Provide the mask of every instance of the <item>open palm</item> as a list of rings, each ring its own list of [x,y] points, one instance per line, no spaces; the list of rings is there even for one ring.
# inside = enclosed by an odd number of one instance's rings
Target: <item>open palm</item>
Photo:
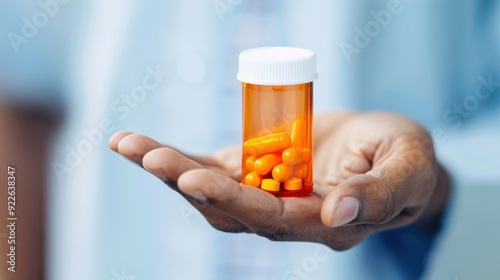
[[[229,147],[209,157],[189,156],[143,135],[126,132],[118,132],[109,141],[110,148],[143,167],[178,192],[200,212],[214,228],[227,232],[252,232],[274,241],[307,241],[323,243],[337,250],[345,250],[360,242],[371,233],[407,224],[419,218],[431,217],[441,211],[446,200],[447,182],[438,183],[439,167],[434,156],[430,136],[421,126],[405,118],[390,114],[378,113],[362,115],[345,113],[321,115],[315,118],[314,135],[314,193],[307,197],[276,197],[255,187],[241,185],[241,147]]]

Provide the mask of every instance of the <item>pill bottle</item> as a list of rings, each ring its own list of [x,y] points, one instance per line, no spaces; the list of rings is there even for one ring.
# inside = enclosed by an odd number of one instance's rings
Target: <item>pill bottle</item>
[[[265,47],[246,50],[240,53],[238,80],[242,82],[243,122],[242,179],[242,184],[260,188],[276,196],[305,196],[310,195],[313,189],[313,140],[312,136],[313,98],[313,80],[317,79],[315,54],[311,51],[304,49],[288,47]]]

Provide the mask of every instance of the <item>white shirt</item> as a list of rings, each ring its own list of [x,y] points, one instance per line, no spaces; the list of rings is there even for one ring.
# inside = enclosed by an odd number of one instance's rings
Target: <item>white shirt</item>
[[[49,279],[119,279],[129,275],[139,279],[291,279],[304,277],[292,271],[296,264],[311,279],[403,279],[406,275],[393,264],[381,248],[379,263],[359,262],[374,243],[366,242],[347,252],[338,253],[327,250],[322,245],[303,243],[273,243],[254,235],[221,233],[212,229],[192,207],[158,180],[108,150],[106,142],[114,131],[127,130],[142,133],[191,153],[208,153],[241,140],[241,85],[236,79],[238,52],[256,46],[285,45],[309,48],[317,53],[320,78],[314,85],[315,112],[341,108],[369,110],[380,109],[401,112],[423,123],[430,129],[443,126],[442,113],[456,101],[467,97],[478,84],[477,76],[498,73],[497,53],[499,38],[470,38],[479,34],[470,24],[490,28],[482,17],[498,22],[491,11],[481,15],[469,14],[472,3],[452,4],[458,11],[450,15],[448,4],[422,1],[403,1],[387,21],[365,47],[356,46],[356,28],[366,31],[366,26],[377,20],[371,12],[389,11],[390,1],[378,1],[357,5],[351,1],[201,1],[113,1],[70,2],[61,5],[28,42],[14,47],[11,40],[3,40],[1,46],[0,71],[3,87],[22,94],[22,100],[36,104],[65,104],[68,121],[54,147],[54,154],[47,166],[51,176],[50,184]],[[29,1],[19,1],[14,4],[10,3],[2,16],[1,34],[15,33],[24,36],[22,16],[30,21],[46,9]],[[499,105],[498,98],[492,97],[478,112]],[[341,46],[348,44],[359,50],[347,56]],[[21,95],[4,94],[1,99],[10,102]],[[489,4],[491,10],[498,9],[498,5]],[[85,143],[91,143],[88,153]]]

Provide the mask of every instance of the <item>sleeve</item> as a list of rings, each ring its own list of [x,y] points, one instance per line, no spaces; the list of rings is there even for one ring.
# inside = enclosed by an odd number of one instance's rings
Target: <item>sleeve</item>
[[[372,235],[365,240],[363,248],[364,254],[362,254],[365,262],[370,264],[368,268],[375,270],[371,275],[377,275],[377,279],[403,279],[407,280],[412,279],[421,279],[427,267],[429,257],[436,242],[436,238],[442,230],[448,215],[448,207],[437,217],[423,226],[415,223],[399,228],[382,232]]]

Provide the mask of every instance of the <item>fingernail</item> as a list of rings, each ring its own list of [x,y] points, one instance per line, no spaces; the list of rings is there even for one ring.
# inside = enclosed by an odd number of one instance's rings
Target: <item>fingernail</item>
[[[354,197],[350,196],[345,196],[347,197],[343,197],[339,200],[334,213],[332,223],[332,227],[336,227],[344,225],[352,221],[358,216],[360,207],[360,203],[358,199]]]

